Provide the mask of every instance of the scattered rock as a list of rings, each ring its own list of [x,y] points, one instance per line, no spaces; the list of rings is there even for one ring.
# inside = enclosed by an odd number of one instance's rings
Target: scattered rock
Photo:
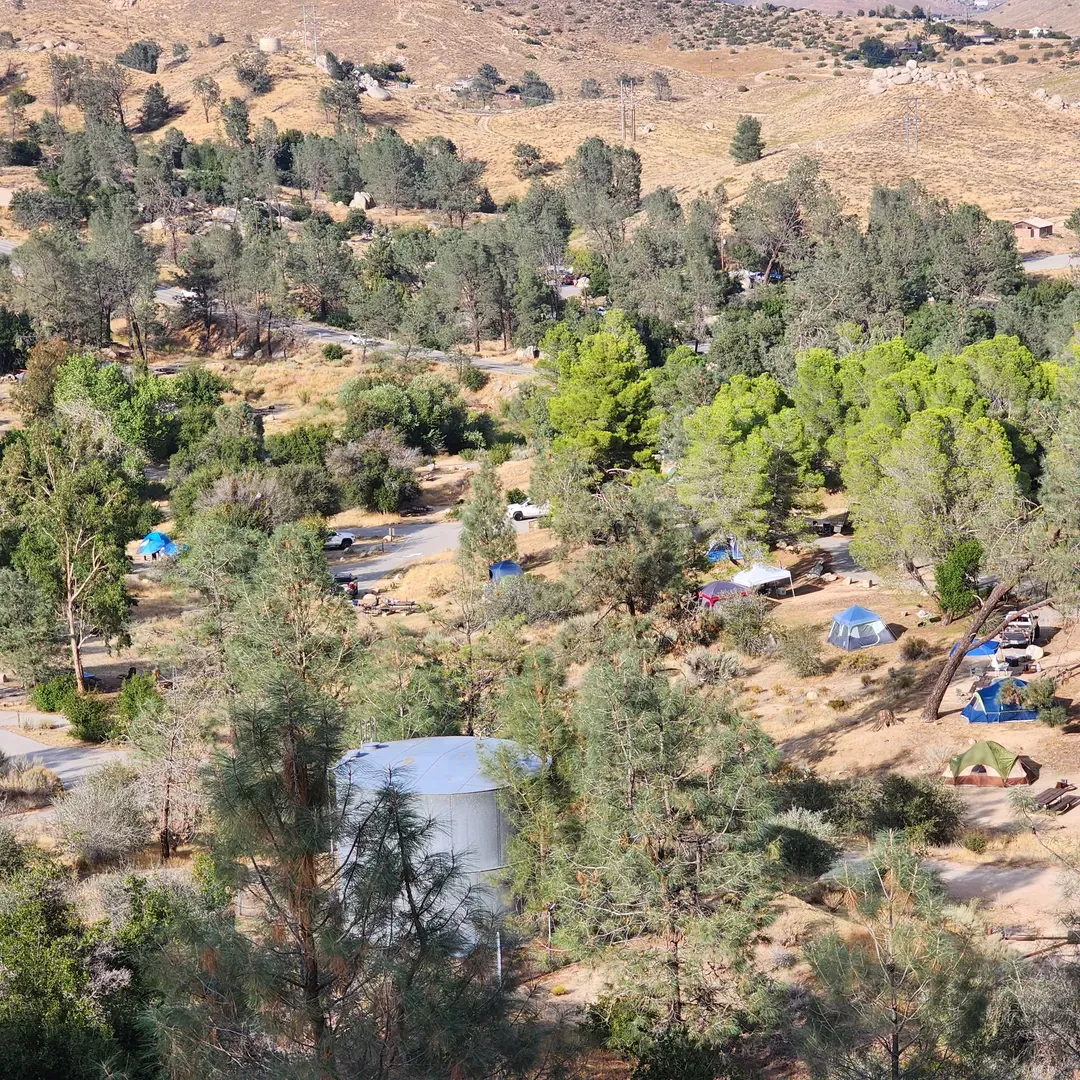
[[[27,46],[25,50],[29,53],[35,53],[39,52],[44,51],[44,45],[40,43],[35,43]]]
[[[871,81],[867,88],[867,92],[872,96],[877,96],[885,93],[887,88],[886,84],[881,81]]]
[[[1056,94],[1049,97],[1046,102],[1046,107],[1052,111],[1060,111],[1066,108],[1065,102],[1062,96],[1058,94]]]
[[[1044,88],[1040,87],[1033,92],[1032,96],[1037,100],[1046,101],[1048,97],[1047,91]]]
[[[710,131],[715,131],[715,123],[709,121],[703,125],[705,130]]]
[[[645,124],[641,130],[645,133],[651,133],[655,130],[653,124]]]
[[[388,100],[391,96],[389,92],[379,84],[377,80],[368,73],[363,73],[358,80],[359,84],[368,96],[376,100]]]

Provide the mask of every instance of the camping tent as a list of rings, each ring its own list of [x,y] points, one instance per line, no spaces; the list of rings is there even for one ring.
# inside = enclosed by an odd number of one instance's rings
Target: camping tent
[[[984,740],[976,743],[966,751],[953,757],[946,766],[942,775],[946,783],[956,785],[996,786],[1014,786],[1033,783],[1038,774],[1038,767],[1028,759],[1013,753],[996,742]]]
[[[492,564],[489,568],[489,576],[490,580],[497,582],[504,578],[523,575],[522,567],[516,562],[509,560],[505,560]]]
[[[975,691],[970,702],[962,711],[962,715],[971,723],[1031,722],[1037,719],[1037,710],[1026,706],[1023,702],[1012,701],[1012,694],[1006,694],[1006,700],[1002,700],[1003,690],[1023,690],[1027,684],[1021,679],[1009,678],[994,682],[982,689]]]
[[[752,590],[747,587],[736,584],[731,581],[713,581],[702,587],[697,594],[702,606],[712,608],[716,603],[726,600],[744,597],[750,594]]]
[[[179,546],[165,534],[159,531],[152,531],[146,535],[139,545],[138,553],[145,556],[150,556],[161,554],[168,556],[176,556],[179,552]]]
[[[734,575],[731,579],[733,583],[753,589],[786,581],[788,588],[794,593],[792,577],[789,571],[756,563],[750,568]]]
[[[853,606],[834,616],[828,639],[829,643],[846,650],[851,651],[874,645],[894,642],[895,638],[882,619],[875,613],[857,605]]]
[[[725,539],[721,539],[712,543],[706,554],[707,559],[711,564],[726,559],[737,563],[743,556],[735,538],[730,536]]]

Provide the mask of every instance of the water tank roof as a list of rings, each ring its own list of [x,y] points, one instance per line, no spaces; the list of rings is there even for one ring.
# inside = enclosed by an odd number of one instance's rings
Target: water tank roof
[[[488,776],[488,764],[501,749],[517,753],[526,770],[533,771],[539,768],[539,761],[533,756],[523,754],[512,740],[463,736],[444,736],[367,744],[346,754],[338,764],[337,770],[349,773],[351,781],[361,787],[377,787],[384,783],[388,774],[392,774],[398,788],[420,795],[451,795],[496,790],[504,785]]]

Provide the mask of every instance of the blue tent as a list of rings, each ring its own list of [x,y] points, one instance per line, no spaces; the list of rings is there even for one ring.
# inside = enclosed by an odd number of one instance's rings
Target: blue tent
[[[163,554],[167,556],[174,556],[179,554],[179,546],[165,534],[159,531],[152,531],[146,535],[139,545],[138,553],[145,556],[151,556],[157,554]]]
[[[510,560],[504,560],[494,564],[489,567],[489,576],[490,580],[497,582],[503,578],[523,575],[524,572],[519,564]]]
[[[828,639],[829,644],[851,651],[874,645],[895,642],[895,637],[879,615],[857,605],[853,606],[834,616]]]
[[[971,723],[1027,722],[1037,720],[1037,710],[1026,707],[1023,703],[1001,702],[1001,691],[1007,687],[1023,690],[1027,684],[1022,680],[1010,678],[994,682],[982,689],[975,691],[970,702],[962,711],[962,715]]]
[[[727,559],[733,562],[737,562],[743,558],[743,554],[736,540],[730,536],[725,540],[717,540],[711,545],[706,554],[707,559],[711,564]]]
[[[965,659],[972,660],[988,659],[995,656],[1000,647],[1000,643],[995,640],[988,641],[979,646],[969,649],[965,655]],[[949,656],[951,657],[955,655],[959,647],[958,645],[954,645],[950,651]]]

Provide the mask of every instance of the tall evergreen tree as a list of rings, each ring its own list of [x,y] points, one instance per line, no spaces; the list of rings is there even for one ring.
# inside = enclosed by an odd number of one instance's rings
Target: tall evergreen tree
[[[506,515],[506,504],[496,470],[490,459],[485,457],[477,474],[472,478],[472,497],[462,510],[461,517],[462,529],[459,544],[459,559],[463,566],[485,573],[490,565],[501,560],[511,558],[516,554],[516,535]]]

